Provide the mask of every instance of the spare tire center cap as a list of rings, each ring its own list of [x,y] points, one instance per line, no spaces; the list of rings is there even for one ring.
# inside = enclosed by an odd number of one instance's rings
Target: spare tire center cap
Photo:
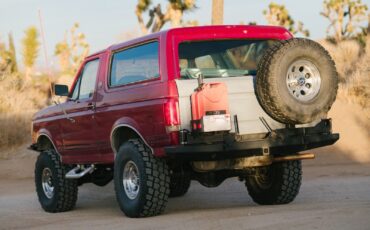
[[[301,87],[302,86],[305,84],[305,77],[301,77],[298,79],[298,83]]]

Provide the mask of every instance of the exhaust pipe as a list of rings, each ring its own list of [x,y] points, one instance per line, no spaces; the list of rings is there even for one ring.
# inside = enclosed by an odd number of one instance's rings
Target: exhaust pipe
[[[312,153],[302,153],[304,154],[292,155],[287,156],[275,157],[273,158],[273,162],[275,162],[290,161],[297,160],[314,159],[315,157],[316,156]]]

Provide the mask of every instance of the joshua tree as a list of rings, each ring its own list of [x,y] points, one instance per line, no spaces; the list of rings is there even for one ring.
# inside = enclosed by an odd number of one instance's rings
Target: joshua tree
[[[183,13],[190,10],[195,8],[195,0],[168,0],[168,5],[167,3],[166,11],[163,13],[161,5],[157,4],[156,6],[152,6],[152,0],[138,0],[136,7],[136,11],[135,11],[142,33],[146,34],[150,31],[153,32],[157,32],[161,30],[165,23],[170,22],[172,27],[178,27],[183,24],[182,19]],[[144,11],[149,13],[149,19],[147,23],[144,22],[143,15]]]
[[[307,29],[304,29],[303,24],[302,22],[298,21],[297,24],[295,22],[284,5],[280,5],[273,2],[269,4],[268,9],[263,11],[263,13],[266,19],[270,25],[281,26],[287,28],[290,32],[294,34],[301,33],[305,36],[308,37],[310,33]]]
[[[370,36],[370,12],[368,15],[368,23],[367,32],[367,36]]]
[[[9,53],[7,49],[6,48],[5,44],[1,41],[0,42],[0,80],[1,80],[4,74],[10,72],[9,70],[10,60]]]
[[[9,33],[8,35],[9,43],[9,51],[10,63],[10,71],[13,73],[19,72],[18,71],[16,56],[16,53],[14,44],[14,40],[12,34],[13,33]]]
[[[29,80],[32,69],[38,56],[39,49],[40,43],[38,40],[38,32],[36,28],[37,27],[32,26],[25,30],[25,35],[23,39],[22,40],[22,46],[23,62],[26,69],[26,80]]]
[[[63,41],[56,44],[55,50],[55,54],[59,59],[61,69],[63,73],[70,74],[74,74],[78,69],[84,58],[88,55],[89,51],[89,45],[86,41],[85,35],[82,32],[78,33],[76,32],[79,27],[79,23],[75,23],[69,32],[70,37],[70,41],[68,41],[68,31],[66,31]]]
[[[363,28],[361,25],[362,22],[366,21],[367,12],[368,8],[366,4],[363,4],[361,0],[324,0],[323,5],[324,9],[321,15],[328,19],[331,22],[327,29],[327,33],[328,37],[333,37],[337,43],[338,42],[344,39],[353,38],[358,36],[365,32],[367,28]]]

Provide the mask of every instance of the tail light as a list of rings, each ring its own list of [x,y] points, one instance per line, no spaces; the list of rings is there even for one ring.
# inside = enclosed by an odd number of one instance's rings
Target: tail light
[[[180,123],[179,108],[179,104],[177,99],[169,99],[164,105],[164,110],[165,122],[166,132],[169,134],[170,138],[170,144],[175,145],[179,144],[179,137]]]
[[[178,100],[176,99],[169,99],[169,101],[164,104],[164,110],[165,122],[166,128],[169,127],[175,127],[180,125],[179,106]],[[178,131],[178,129],[176,130],[169,130],[172,131]]]

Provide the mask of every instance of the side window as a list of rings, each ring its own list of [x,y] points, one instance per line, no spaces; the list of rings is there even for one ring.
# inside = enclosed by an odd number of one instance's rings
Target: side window
[[[143,81],[159,77],[158,49],[158,42],[154,42],[132,48],[118,52],[113,55],[110,77],[110,86],[114,86],[123,85],[131,83]]]
[[[92,97],[93,94],[95,90],[95,86],[98,72],[99,64],[99,59],[97,59],[86,63],[84,67],[83,71],[78,80],[75,86],[71,99],[75,100],[80,99],[86,99]]]

